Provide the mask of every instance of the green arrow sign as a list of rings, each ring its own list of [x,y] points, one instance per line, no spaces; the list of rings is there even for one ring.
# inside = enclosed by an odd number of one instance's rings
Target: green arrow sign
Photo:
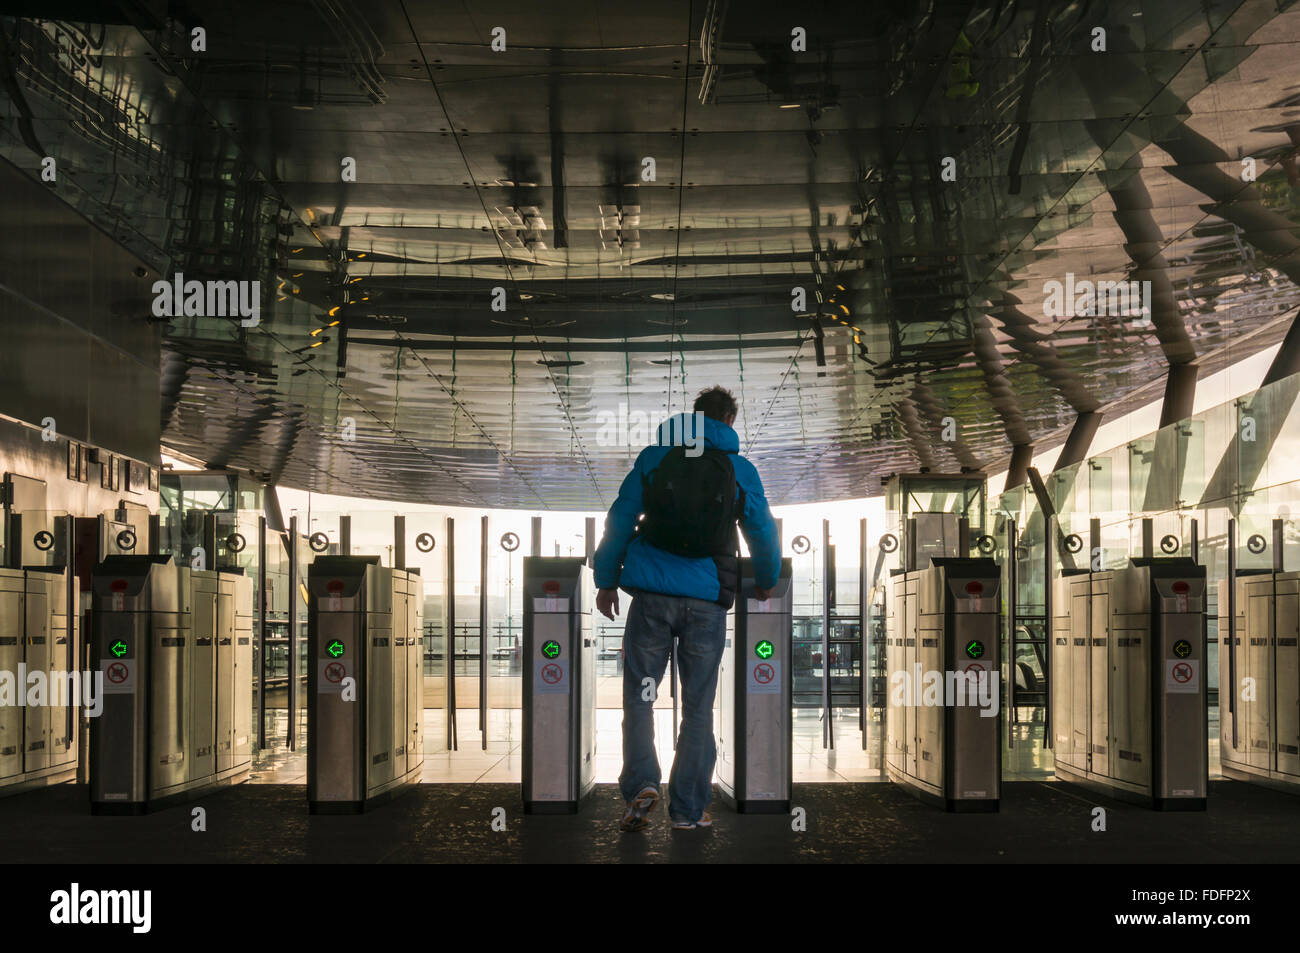
[[[559,656],[561,652],[561,646],[556,640],[548,640],[542,647],[542,654],[548,658],[553,659]]]
[[[755,645],[755,652],[757,656],[762,659],[766,659],[771,658],[774,653],[774,648],[773,643],[767,640],[762,640]]]
[[[1180,639],[1174,643],[1173,650],[1175,655],[1181,658],[1187,658],[1191,653],[1192,647],[1189,641]]]
[[[984,653],[984,647],[981,641],[975,640],[971,640],[965,647],[965,651],[968,656],[973,659],[979,659]]]
[[[327,651],[332,657],[337,658],[341,656],[345,650],[344,644],[340,641],[334,639],[327,647]]]
[[[114,656],[120,658],[125,655],[128,650],[128,646],[125,642],[118,640],[112,645],[110,650]]]

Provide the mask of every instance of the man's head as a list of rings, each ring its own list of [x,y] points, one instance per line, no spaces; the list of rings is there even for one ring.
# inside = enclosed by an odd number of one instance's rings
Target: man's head
[[[693,411],[730,426],[734,424],[738,411],[738,404],[730,391],[720,386],[715,386],[701,391],[698,395],[694,403]]]

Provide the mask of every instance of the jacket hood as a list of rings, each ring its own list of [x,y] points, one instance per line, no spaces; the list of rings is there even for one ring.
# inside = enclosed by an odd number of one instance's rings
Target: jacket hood
[[[681,413],[665,420],[658,429],[656,440],[657,446],[698,446],[699,422],[703,422],[703,438],[705,447],[731,453],[739,453],[739,439],[734,429],[726,424],[700,414],[688,413]]]

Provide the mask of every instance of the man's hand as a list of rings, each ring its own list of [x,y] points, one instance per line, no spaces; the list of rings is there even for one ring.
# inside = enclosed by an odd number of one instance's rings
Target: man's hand
[[[610,620],[614,620],[619,610],[618,593],[617,588],[599,589],[596,598],[596,607],[598,611]]]
[[[767,602],[769,599],[773,590],[761,588],[756,586],[754,590],[754,599],[761,602]]]

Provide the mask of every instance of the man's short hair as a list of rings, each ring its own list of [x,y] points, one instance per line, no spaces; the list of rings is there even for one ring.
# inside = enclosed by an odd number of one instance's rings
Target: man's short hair
[[[719,385],[700,391],[694,403],[693,411],[702,413],[707,417],[724,423],[728,417],[733,417],[738,414],[738,405],[732,393]]]

